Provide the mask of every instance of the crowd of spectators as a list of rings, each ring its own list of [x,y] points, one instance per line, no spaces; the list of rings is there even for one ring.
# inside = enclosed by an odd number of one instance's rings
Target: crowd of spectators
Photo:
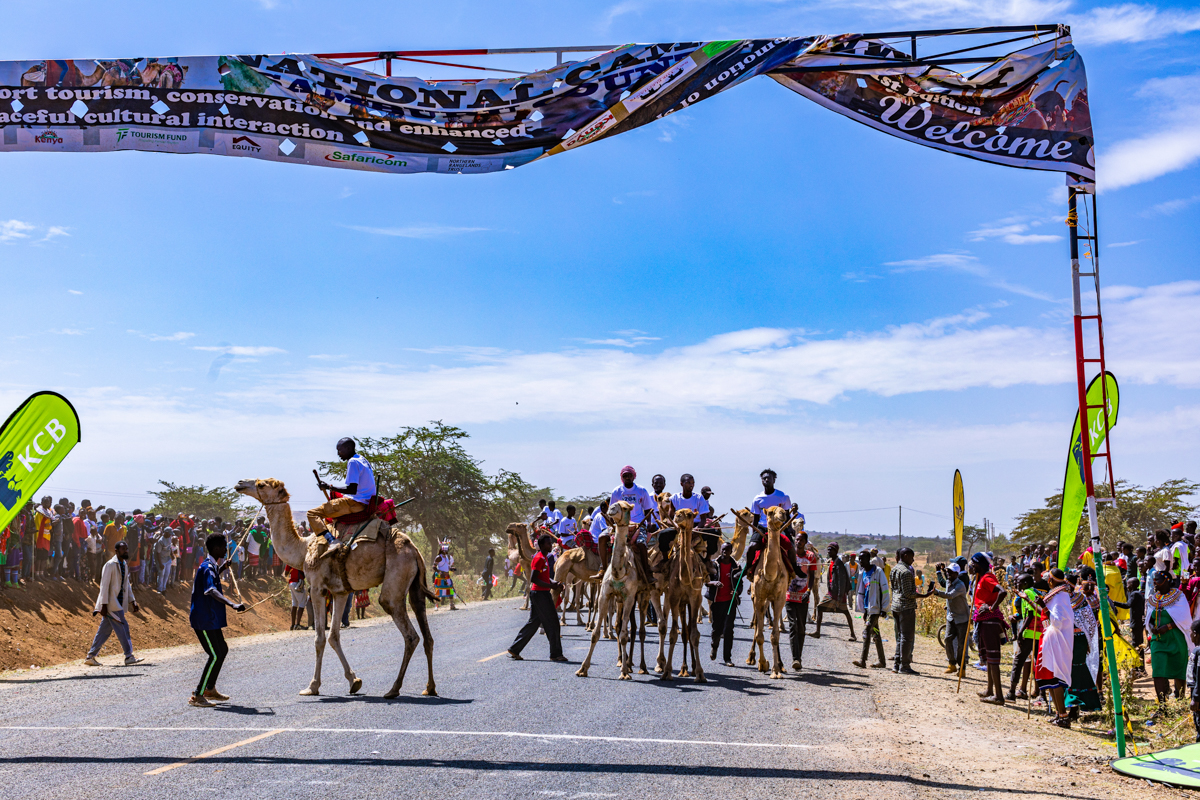
[[[220,532],[227,537],[237,579],[283,575],[283,564],[274,553],[267,519],[224,521],[220,516],[204,520],[180,511],[172,515],[150,513],[137,509],[127,513],[82,499],[78,505],[67,498],[44,497],[36,504],[30,501],[0,533],[0,587],[12,589],[43,582],[99,582],[103,564],[113,555],[117,541],[127,542],[132,583],[162,593],[181,581],[188,584],[196,566],[204,559],[204,543],[208,534]]]

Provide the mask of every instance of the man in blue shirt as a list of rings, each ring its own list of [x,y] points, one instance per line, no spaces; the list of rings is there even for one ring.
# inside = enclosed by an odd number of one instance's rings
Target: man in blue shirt
[[[215,687],[216,682],[228,651],[222,631],[226,624],[226,605],[238,612],[243,612],[247,609],[243,603],[235,603],[224,596],[221,590],[220,574],[233,563],[224,560],[227,553],[227,541],[222,533],[212,533],[206,538],[205,545],[208,556],[197,568],[192,593],[189,620],[208,658],[196,690],[189,700],[189,705],[200,707],[214,707],[214,701],[227,701],[229,697],[218,692]]]
[[[372,468],[365,458],[356,452],[355,442],[348,437],[339,440],[336,447],[339,458],[347,462],[346,485],[341,487],[319,481],[318,486],[325,491],[333,491],[343,495],[330,500],[306,513],[310,528],[314,533],[323,533],[331,544],[322,557],[330,556],[344,545],[329,532],[325,522],[326,518],[333,519],[367,510],[376,494],[376,485]]]

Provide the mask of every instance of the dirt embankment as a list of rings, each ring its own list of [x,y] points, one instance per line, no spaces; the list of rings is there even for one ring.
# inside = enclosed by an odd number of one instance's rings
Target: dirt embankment
[[[46,666],[84,658],[96,630],[98,618],[91,616],[97,589],[94,583],[39,583],[20,589],[0,589],[0,671]],[[143,587],[134,591],[142,610],[128,616],[135,650],[194,643],[195,638],[188,621],[190,583],[169,588],[164,596]],[[256,606],[244,614],[229,613],[226,636],[239,636],[288,629],[290,623],[288,594],[284,582],[278,580],[241,583],[241,588],[246,605],[253,605],[284,588],[283,593]],[[119,643],[113,635],[101,651],[100,658],[122,654]]]

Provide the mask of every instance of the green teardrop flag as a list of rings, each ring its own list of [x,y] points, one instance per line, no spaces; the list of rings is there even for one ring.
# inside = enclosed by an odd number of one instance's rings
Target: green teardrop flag
[[[1075,545],[1082,514],[1086,505],[1086,488],[1082,473],[1082,444],[1080,426],[1080,417],[1077,411],[1072,433],[1071,444],[1065,471],[1058,549],[1058,567],[1065,570]],[[1103,446],[1106,434],[1104,422],[1100,414],[1105,392],[1107,396],[1108,429],[1115,426],[1119,409],[1118,384],[1112,373],[1105,373],[1106,380],[1103,388],[1098,375],[1089,385],[1086,394],[1086,405],[1098,407],[1088,409],[1089,438],[1091,453],[1095,453]]]
[[[956,469],[953,482],[953,495],[952,499],[954,520],[954,530],[956,550],[956,556],[961,556],[963,552],[963,531],[965,512],[964,494],[961,473]]]
[[[80,424],[74,408],[63,396],[53,392],[39,392],[32,395],[14,411],[0,429],[0,530],[7,526],[26,502],[34,499],[38,490],[80,440]]]

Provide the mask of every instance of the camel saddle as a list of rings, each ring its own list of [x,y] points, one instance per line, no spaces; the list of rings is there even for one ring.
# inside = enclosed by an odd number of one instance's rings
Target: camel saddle
[[[378,517],[356,523],[347,523],[342,520],[346,518],[338,518],[334,520],[338,539],[344,542],[348,549],[359,542],[376,541],[382,531],[390,531],[390,525]]]

